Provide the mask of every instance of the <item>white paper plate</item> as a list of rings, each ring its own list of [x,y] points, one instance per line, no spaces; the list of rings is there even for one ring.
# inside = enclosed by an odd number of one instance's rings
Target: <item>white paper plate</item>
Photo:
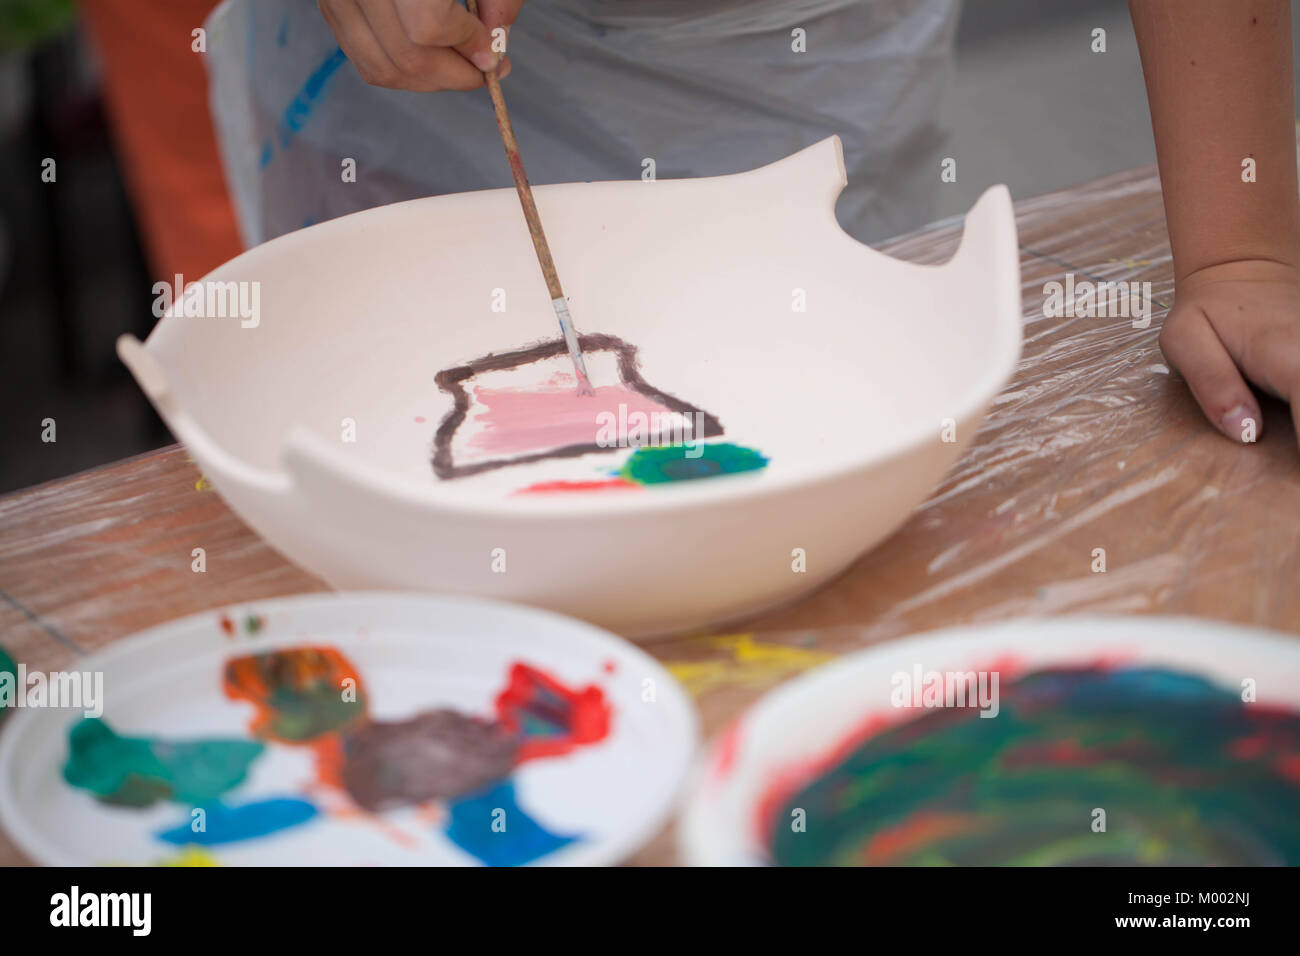
[[[500,778],[474,792],[366,813],[337,785],[321,782],[314,745],[266,740],[241,779],[198,815],[175,791],[145,807],[110,805],[64,778],[71,729],[86,719],[80,710],[26,708],[13,713],[0,738],[0,821],[23,852],[44,865],[141,864],[210,858],[221,864],[453,865],[492,861],[591,865],[618,862],[656,834],[668,815],[696,745],[698,724],[688,697],[670,675],[646,654],[602,630],[549,613],[484,601],[395,594],[356,593],[294,597],[200,613],[132,637],[74,665],[83,672],[103,672],[104,720],[118,735],[162,741],[228,740],[259,742],[249,728],[257,708],[223,693],[224,664],[233,658],[326,645],[344,656],[360,677],[369,725],[405,721],[418,714],[446,708],[486,725],[497,721],[495,703],[515,663],[522,662],[573,690],[590,687],[609,715],[606,733],[559,756],[539,756],[513,763],[504,780],[513,786],[513,806]],[[267,835],[217,843],[252,828],[271,826],[292,823]],[[530,723],[529,736],[512,738],[511,748],[548,731]],[[247,744],[224,751],[248,756]],[[449,823],[459,827],[460,840],[450,837]]]
[[[1227,692],[1241,694],[1244,680],[1253,682],[1258,706],[1300,711],[1300,638],[1194,619],[1118,617],[1036,619],[951,629],[886,643],[846,657],[777,688],[742,715],[717,740],[695,774],[688,803],[678,833],[684,860],[695,865],[762,865],[772,862],[770,827],[779,816],[784,827],[785,801],[773,812],[774,781],[783,781],[783,793],[790,794],[844,756],[849,741],[862,742],[885,729],[922,718],[928,710],[892,706],[896,673],[1001,670],[1003,691],[1011,678],[1048,667],[1108,664],[1117,667],[1153,667],[1201,677]],[[889,785],[912,788],[923,783],[926,768],[911,766]],[[1122,825],[1123,806],[1111,807],[1111,829]],[[807,811],[806,832],[828,822]],[[1295,759],[1280,751],[1279,760]]]

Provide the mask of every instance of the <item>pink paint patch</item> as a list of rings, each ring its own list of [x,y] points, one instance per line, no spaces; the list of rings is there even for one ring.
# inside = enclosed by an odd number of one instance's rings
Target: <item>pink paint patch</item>
[[[417,423],[423,423],[427,420],[422,416],[415,416],[414,421]]]
[[[668,432],[681,418],[665,406],[624,385],[595,387],[593,395],[579,395],[574,387],[520,388],[475,388],[475,399],[484,410],[475,420],[476,431],[468,446],[477,453],[506,457],[547,452],[563,448],[598,444],[597,437],[616,440],[629,436],[602,434],[601,413],[613,414],[615,423],[625,422],[638,413],[646,416],[648,422],[662,422],[659,430]],[[643,443],[652,444],[657,440],[653,433],[641,436]]]
[[[561,480],[538,483],[518,490],[514,494],[546,494],[551,493],[630,490],[638,490],[643,487],[636,483],[628,481],[621,479],[582,481],[567,481]]]

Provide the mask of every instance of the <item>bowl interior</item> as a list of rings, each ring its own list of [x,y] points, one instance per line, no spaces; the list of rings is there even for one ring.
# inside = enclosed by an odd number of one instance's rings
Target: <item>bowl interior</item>
[[[644,382],[719,421],[723,440],[759,450],[769,461],[766,473],[815,473],[940,430],[942,421],[972,412],[972,391],[1004,357],[990,276],[957,262],[941,267],[915,266],[890,259],[850,239],[833,221],[833,189],[780,181],[754,184],[743,175],[704,180],[575,184],[537,188],[537,200],[579,332],[611,337],[630,347]],[[214,271],[207,281],[257,283],[259,314],[256,328],[229,318],[165,317],[149,341],[182,407],[222,448],[256,469],[277,470],[285,436],[298,425],[373,466],[428,486],[471,485],[493,496],[540,479],[594,476],[618,466],[618,456],[601,455],[488,470],[456,482],[439,480],[431,467],[437,427],[453,408],[453,395],[434,380],[439,371],[558,339],[554,316],[513,191],[496,190],[420,200],[374,209],[306,229],[260,246]],[[592,359],[596,386],[618,384],[618,356],[607,350]],[[492,384],[508,390],[538,370],[511,379],[509,369]]]

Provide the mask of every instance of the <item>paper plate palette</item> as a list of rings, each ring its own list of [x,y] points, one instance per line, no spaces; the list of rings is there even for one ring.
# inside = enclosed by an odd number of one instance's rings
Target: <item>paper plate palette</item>
[[[198,614],[145,632],[78,663],[78,670],[103,673],[103,716],[68,710],[19,710],[0,737],[0,823],[26,855],[42,864],[415,865],[607,864],[619,861],[655,834],[665,820],[695,747],[695,713],[677,682],[646,654],[602,631],[549,613],[480,601],[406,595],[344,594],[289,598]]]
[[[1297,865],[1300,856],[1300,639],[1187,618],[1048,618],[949,630],[882,645],[830,664],[772,691],[721,735],[698,774],[679,833],[685,860],[700,865],[1207,865]]]

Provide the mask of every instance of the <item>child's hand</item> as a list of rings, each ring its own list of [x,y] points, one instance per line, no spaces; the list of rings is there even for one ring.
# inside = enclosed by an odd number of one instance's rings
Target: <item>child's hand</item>
[[[1266,392],[1291,403],[1297,434],[1300,438],[1300,269],[1265,260],[1245,260],[1211,266],[1186,275],[1178,281],[1175,304],[1166,318],[1159,342],[1168,361],[1180,371],[1208,419],[1234,441],[1252,440],[1248,418],[1256,435],[1263,430],[1259,407],[1244,379],[1250,380]]]
[[[504,77],[510,70],[509,61],[492,50],[491,28],[511,26],[524,0],[482,0],[480,6],[481,20],[453,0],[318,0],[319,9],[346,55],[366,82],[377,86],[415,91],[472,90],[484,85],[483,73],[500,65],[499,76]]]

